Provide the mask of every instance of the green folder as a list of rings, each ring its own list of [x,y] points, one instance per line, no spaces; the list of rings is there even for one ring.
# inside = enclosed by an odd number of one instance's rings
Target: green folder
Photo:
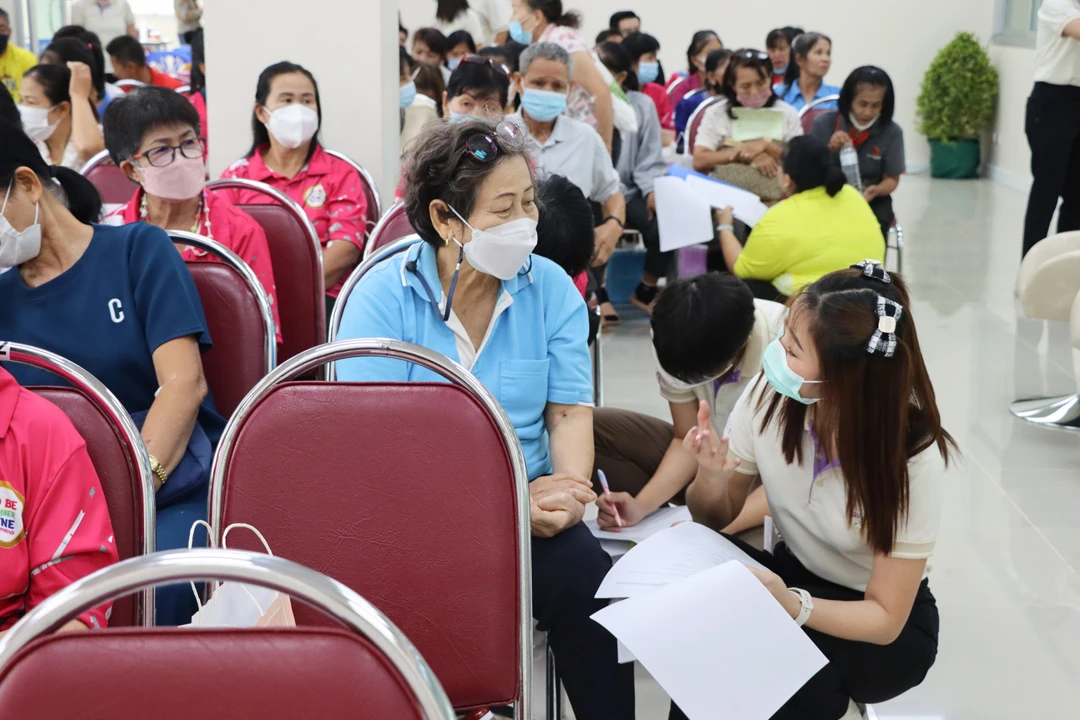
[[[779,141],[784,141],[784,116],[781,110],[767,108],[757,109],[738,107],[733,110],[734,117],[731,139],[737,142],[751,141],[766,138]]]

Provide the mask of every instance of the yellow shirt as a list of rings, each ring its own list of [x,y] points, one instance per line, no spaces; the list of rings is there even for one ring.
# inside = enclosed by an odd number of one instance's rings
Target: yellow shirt
[[[854,187],[846,185],[835,197],[829,197],[824,187],[799,193],[773,206],[755,226],[733,269],[735,275],[741,278],[770,281],[780,293],[790,296],[827,274],[868,259],[884,260],[885,244],[878,221],[869,205]]]
[[[24,73],[38,64],[37,58],[29,51],[17,46],[9,44],[6,50],[0,57],[0,81],[10,93],[17,104],[21,101],[19,91]]]

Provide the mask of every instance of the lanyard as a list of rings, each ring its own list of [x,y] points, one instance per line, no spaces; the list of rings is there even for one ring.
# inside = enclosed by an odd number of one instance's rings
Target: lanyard
[[[406,264],[406,270],[415,274],[423,287],[437,316],[442,316],[444,323],[448,321],[451,310],[452,301],[456,288],[457,281],[459,276],[460,268],[464,258],[464,247],[462,246],[459,251],[459,255],[455,269],[448,292],[445,310],[441,309],[435,296],[430,286],[422,274],[418,271],[417,260],[408,261]]]

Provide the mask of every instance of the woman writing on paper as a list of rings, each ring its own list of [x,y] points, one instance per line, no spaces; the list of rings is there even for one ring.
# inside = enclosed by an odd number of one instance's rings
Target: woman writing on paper
[[[700,408],[698,424],[685,435],[684,447],[698,458],[698,472],[686,495],[694,520],[721,529],[741,510],[754,478],[761,477],[771,514],[784,539],[771,554],[741,546],[771,571],[751,570],[830,661],[773,716],[774,720],[832,720],[862,717],[856,704],[886,701],[920,684],[933,664],[937,652],[938,612],[927,582],[927,562],[934,549],[941,512],[944,470],[956,444],[942,427],[933,387],[921,355],[906,284],[874,263],[863,264],[822,277],[792,303],[784,334],[770,345],[763,357],[764,377],[757,377],[732,410],[728,437],[720,438],[712,427],[707,406]],[[671,718],[685,717],[674,707]]]

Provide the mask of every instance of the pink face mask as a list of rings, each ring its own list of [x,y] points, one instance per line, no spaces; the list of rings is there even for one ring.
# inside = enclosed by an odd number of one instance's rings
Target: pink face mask
[[[760,93],[752,94],[737,94],[737,99],[740,105],[744,107],[757,109],[764,107],[769,100],[773,95],[772,89],[766,89]]]
[[[205,187],[205,166],[202,158],[190,159],[177,152],[174,162],[164,167],[144,167],[139,169],[142,176],[142,186],[147,194],[161,199],[178,201],[191,199],[199,195]]]

